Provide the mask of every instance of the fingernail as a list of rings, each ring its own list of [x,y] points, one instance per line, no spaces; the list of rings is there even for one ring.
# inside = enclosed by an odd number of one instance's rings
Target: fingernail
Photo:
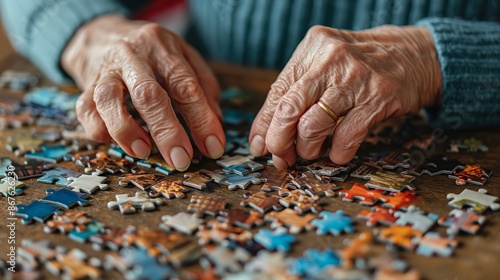
[[[137,139],[133,141],[131,145],[131,148],[134,153],[135,157],[143,159],[147,158],[150,154],[151,149],[150,149],[149,145],[143,140],[141,139]]]
[[[274,155],[273,154],[272,158],[274,165],[277,169],[284,170],[288,168],[289,167],[288,162],[283,159],[280,158]]]
[[[173,162],[175,168],[179,171],[184,171],[188,169],[192,160],[184,148],[180,147],[175,147],[170,151],[170,156]]]
[[[257,156],[262,156],[264,153],[265,145],[264,140],[260,135],[256,135],[252,140],[250,146],[250,151],[252,155]]]
[[[205,140],[205,147],[209,155],[212,159],[216,159],[222,156],[224,152],[224,148],[219,140],[216,136],[212,135],[209,135]]]

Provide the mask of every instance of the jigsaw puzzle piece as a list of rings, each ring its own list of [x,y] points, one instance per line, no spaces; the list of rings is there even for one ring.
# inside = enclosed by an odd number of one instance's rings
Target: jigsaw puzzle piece
[[[334,190],[340,189],[334,183],[324,182],[319,177],[319,179],[313,174],[309,172],[304,172],[299,176],[294,176],[291,182],[299,188],[304,189],[305,192],[312,197],[317,196],[322,196],[331,197],[335,196]]]
[[[183,212],[179,212],[174,215],[166,215],[162,216],[162,223],[160,224],[160,228],[169,231],[172,229],[174,229],[185,234],[190,235],[194,232],[203,224],[204,220],[199,218],[197,214],[190,214]]]
[[[346,172],[351,168],[347,165],[338,165],[332,162],[330,159],[326,158],[322,158],[317,160],[312,163],[307,165],[306,169],[316,174],[331,177],[339,174],[343,172]]]
[[[403,174],[391,173],[382,171],[371,175],[370,180],[366,184],[367,187],[384,190],[385,191],[398,192],[402,191],[406,189],[414,190],[416,188],[409,184],[416,179],[414,176]]]
[[[22,224],[28,224],[32,222],[32,220],[39,221],[37,222],[44,223],[48,219],[54,214],[57,213],[60,207],[54,205],[43,203],[39,201],[32,201],[30,204],[26,205],[21,204],[16,206],[17,210],[15,213],[15,216],[22,217]]]
[[[322,211],[319,215],[320,219],[315,219],[310,223],[317,228],[317,234],[322,235],[329,233],[333,234],[333,235],[337,236],[344,232],[348,233],[354,231],[354,227],[352,225],[353,219],[345,215],[342,210],[337,210],[336,212]]]
[[[185,193],[189,191],[189,189],[183,186],[181,182],[177,182],[168,180],[163,180],[151,186],[151,190],[149,193],[150,197],[157,197],[161,195],[166,198],[169,199],[176,197],[174,198],[183,198],[185,197]]]
[[[262,191],[252,194],[248,192],[244,194],[245,199],[239,204],[242,206],[248,206],[262,213],[269,212],[271,210],[278,211],[284,208],[279,202],[281,197],[274,195],[272,195]]]
[[[156,171],[165,175],[169,175],[173,173],[176,169],[168,164],[163,158],[160,154],[150,156],[147,160],[138,160],[137,163],[138,166],[149,168],[154,168],[155,170]]]
[[[363,162],[360,166],[355,169],[350,175],[352,177],[368,180],[370,179],[372,174],[376,174],[378,171],[382,170],[382,167],[378,166],[378,165],[367,162]]]
[[[131,184],[135,186],[144,191],[147,190],[153,185],[159,182],[165,178],[165,177],[159,175],[148,173],[144,173],[140,172],[136,174],[125,174],[118,178],[118,184],[121,186],[127,186]]]
[[[423,234],[422,232],[414,229],[410,226],[393,225],[388,228],[383,229],[379,231],[378,238],[380,241],[388,243],[394,246],[398,246],[410,251],[414,250],[416,246],[415,241],[414,243],[415,238],[420,239]]]
[[[397,219],[398,218],[394,216],[393,211],[378,206],[374,206],[369,210],[361,210],[357,217],[361,219],[367,220],[366,225],[370,227],[379,224],[379,223],[388,226],[392,225]]]
[[[300,214],[310,211],[314,213],[318,213],[323,209],[320,205],[321,202],[319,196],[314,196],[312,197],[308,195],[302,190],[291,190],[289,195],[285,197],[280,197],[279,203],[288,208],[292,208]]]
[[[288,234],[285,228],[278,228],[273,231],[264,228],[259,230],[254,236],[254,240],[256,241],[268,250],[272,251],[276,250],[286,252],[290,250],[291,243],[295,243],[296,239],[293,235]]]
[[[285,227],[289,228],[289,232],[293,234],[297,234],[304,230],[309,231],[315,228],[311,225],[311,221],[315,219],[316,215],[311,213],[303,215],[299,215],[297,212],[288,208],[278,212],[273,211],[265,215],[265,220],[271,222],[271,228],[276,229],[276,228]]]
[[[235,209],[227,210],[220,213],[221,215],[217,217],[217,220],[228,224],[232,226],[243,227],[241,228],[250,229],[255,226],[263,225],[264,221],[261,217],[261,213],[254,211],[250,212],[250,213],[240,208]]]
[[[104,224],[99,222],[95,220],[94,220],[89,223],[84,226],[86,227],[77,228],[69,232],[68,237],[75,241],[82,243],[84,243],[89,240],[91,236],[99,235],[103,232],[104,228]]]
[[[386,202],[389,200],[389,196],[385,194],[384,190],[378,189],[369,189],[364,185],[356,183],[348,190],[339,190],[339,196],[341,196],[343,201],[351,202],[355,200],[359,200],[359,204],[363,205],[372,206],[379,201]]]
[[[55,163],[59,162],[60,161],[72,151],[68,148],[63,145],[56,145],[52,146],[42,145],[40,147],[41,151],[39,152],[28,152],[23,155],[27,158],[29,158],[44,161]]]
[[[101,251],[106,248],[114,251],[118,251],[124,243],[123,237],[126,232],[126,229],[121,227],[115,227],[111,228],[103,228],[101,234],[95,235],[90,236],[89,239],[92,244],[93,249],[97,251]]]
[[[115,268],[124,274],[126,279],[143,279],[147,280],[162,279],[170,279],[175,277],[176,273],[169,265],[159,264],[156,258],[149,256],[147,250],[142,248],[130,247],[122,248],[119,254],[107,254],[105,260],[105,268],[108,270]]]
[[[76,228],[80,228],[82,229],[88,224],[94,220],[85,212],[68,212],[63,214],[55,214],[52,220],[47,221],[43,229],[45,233],[54,233],[56,230],[64,234],[68,233]]]
[[[239,248],[233,249],[227,248],[223,246],[218,246],[214,248],[206,247],[203,249],[204,251],[205,258],[201,260],[202,266],[206,269],[213,265],[215,267],[215,271],[217,275],[224,275],[229,272],[235,273],[241,271],[243,268],[243,264],[250,260],[250,255],[243,249]]]
[[[202,169],[197,172],[189,173],[189,172],[184,174],[185,181],[184,179],[183,183],[184,185],[195,188],[195,189],[202,190],[206,188],[208,183],[213,182],[220,183],[227,178],[226,177],[226,176],[215,172],[204,169]]]
[[[464,189],[459,195],[451,193],[447,195],[446,199],[453,199],[447,205],[457,208],[461,208],[464,206],[468,206],[472,207],[473,211],[478,213],[482,213],[489,208],[494,211],[500,210],[500,204],[495,202],[498,200],[498,197],[487,195],[487,189],[480,189],[476,192],[468,189]]]
[[[464,169],[459,171],[454,171],[452,174],[448,175],[448,177],[455,180],[455,184],[461,186],[467,184],[465,183],[470,183],[482,186],[491,175],[492,171],[490,170],[486,170],[482,168],[477,164],[473,165],[466,165]]]
[[[321,277],[326,269],[339,266],[341,262],[340,257],[331,249],[327,249],[323,251],[320,251],[316,249],[307,249],[302,256],[295,260],[290,266],[290,270],[294,275],[311,277],[312,279],[316,279],[317,277]]]
[[[228,166],[222,169],[225,174],[236,174],[242,176],[249,174],[249,173],[264,169],[264,165],[261,164],[251,160],[238,164]]]
[[[87,161],[76,161],[77,164],[85,167],[85,173],[95,173],[99,175],[105,173],[115,174],[119,172],[124,173],[128,173],[129,169],[131,163],[124,159],[117,160],[111,157],[103,152],[97,152],[96,157],[91,159]]]
[[[107,180],[107,177],[94,174],[91,175],[83,174],[78,177],[79,178],[71,177],[67,178],[67,180],[72,182],[68,186],[69,189],[79,192],[83,192],[91,194],[98,189],[103,190],[107,190],[109,185],[102,183]]]
[[[227,185],[228,189],[232,191],[238,188],[243,190],[247,188],[250,184],[258,184],[262,183],[262,178],[260,178],[261,174],[256,172],[252,173],[250,173],[245,175],[231,174],[227,174],[225,180],[222,181],[221,184]]]
[[[400,211],[396,211],[394,214],[395,217],[399,219],[394,224],[404,226],[411,223],[413,229],[417,230],[423,233],[427,232],[431,227],[435,224],[439,217],[440,216],[434,213],[429,213],[425,215],[423,211],[416,207],[412,205],[413,206],[409,206],[406,212]]]
[[[23,193],[23,189],[25,186],[24,182],[19,181],[12,177],[7,177],[5,178],[0,180],[0,193],[4,195],[5,197],[19,195]]]
[[[438,232],[429,232],[424,235],[425,236],[418,241],[418,246],[415,253],[429,257],[433,255],[437,255],[443,257],[447,257],[451,256],[455,249],[458,245],[458,241],[454,238],[444,238],[440,236]]]
[[[392,211],[395,211],[399,209],[405,209],[409,206],[417,202],[419,198],[420,197],[416,196],[416,191],[405,190],[407,191],[397,192],[393,192],[386,196],[387,200],[388,201],[384,202],[383,207],[392,209]]]
[[[150,198],[146,191],[135,192],[135,196],[129,197],[128,194],[122,194],[116,195],[116,201],[111,201],[107,203],[108,208],[113,209],[119,208],[120,212],[123,214],[129,214],[134,213],[138,210],[135,209],[140,209],[144,211],[151,211],[156,209],[156,205],[161,205],[165,202],[160,198]]]
[[[206,214],[207,215],[216,216],[220,214],[221,212],[225,210],[227,202],[224,198],[220,198],[212,196],[203,196],[193,195],[191,198],[190,203],[187,208],[188,212],[194,212],[200,217]]]
[[[46,267],[52,274],[57,276],[61,274],[62,271],[64,279],[81,279],[88,278],[95,279],[100,278],[102,273],[98,267],[102,264],[97,258],[89,258],[82,250],[76,249],[72,249],[66,253],[61,253],[56,256],[56,260],[50,261],[46,263]]]
[[[461,231],[471,234],[476,234],[479,230],[481,226],[485,223],[486,217],[473,212],[474,211],[465,211],[457,209],[453,209],[448,215],[448,218],[441,218],[437,221],[439,225],[448,227],[447,230],[447,234],[451,236],[455,236]]]
[[[45,174],[44,175],[36,180],[39,182],[49,184],[54,184],[58,186],[67,187],[70,183],[71,182],[67,180],[67,178],[72,177],[78,177],[82,175],[82,173],[77,172],[61,167],[56,167],[56,168],[48,170],[43,172]]]
[[[89,197],[89,194],[80,193],[63,188],[56,191],[53,189],[49,189],[45,192],[49,195],[39,200],[42,202],[52,204],[68,209],[72,207],[77,204],[81,206],[85,206],[88,205],[88,201],[84,199]]]
[[[50,164],[43,163],[39,161],[31,159],[26,161],[23,164],[15,162],[11,162],[14,170],[11,172],[14,172],[19,180],[27,179],[42,176],[44,170],[51,169],[53,166]]]
[[[427,174],[431,176],[446,174],[448,175],[453,173],[453,172],[464,168],[465,166],[463,163],[457,160],[448,160],[446,156],[440,155],[436,155],[427,160],[426,163],[413,167],[406,172],[409,174],[419,176],[423,174]]]

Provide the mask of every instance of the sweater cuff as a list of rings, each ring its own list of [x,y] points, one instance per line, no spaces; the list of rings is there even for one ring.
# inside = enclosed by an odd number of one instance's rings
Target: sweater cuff
[[[111,13],[119,13],[128,15],[129,11],[124,6],[117,2],[110,0],[90,1],[72,0],[68,0],[63,2],[54,2],[47,6],[42,7],[46,12],[37,12],[33,13],[32,21],[29,27],[31,30],[28,31],[29,41],[29,47],[27,55],[50,79],[59,84],[63,83],[70,82],[71,78],[65,73],[60,64],[60,59],[63,51],[69,41],[80,26],[98,16]],[[49,10],[51,10],[51,14],[47,16]],[[40,49],[43,50],[43,55],[41,55]],[[59,7],[54,6],[59,5]]]
[[[500,123],[500,101],[498,73],[500,73],[500,25],[492,22],[473,22],[456,19],[440,18],[431,18],[421,20],[415,24],[427,28],[432,34],[441,68],[442,74],[442,105],[438,108],[426,108],[426,115],[431,125],[445,129],[471,128],[481,126],[488,126]]]

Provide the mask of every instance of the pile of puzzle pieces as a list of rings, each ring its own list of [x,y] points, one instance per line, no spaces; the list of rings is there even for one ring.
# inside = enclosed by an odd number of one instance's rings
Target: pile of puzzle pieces
[[[117,270],[128,279],[237,279],[372,279],[419,279],[419,272],[409,267],[397,254],[399,249],[427,256],[450,257],[458,245],[460,233],[476,234],[487,220],[483,213],[500,210],[497,198],[488,194],[484,186],[493,172],[476,164],[465,164],[438,154],[419,164],[411,164],[409,154],[384,151],[365,155],[360,153],[351,163],[341,166],[324,159],[309,162],[301,161],[287,170],[277,170],[269,158],[254,158],[249,155],[246,131],[226,130],[228,142],[225,156],[215,162],[217,168],[208,169],[202,164],[194,164],[188,172],[179,175],[156,153],[145,161],[129,157],[119,146],[99,144],[86,139],[74,116],[75,97],[53,88],[39,88],[26,95],[23,103],[0,102],[0,125],[5,131],[0,135],[10,155],[0,159],[1,192],[5,197],[23,194],[23,190],[33,180],[47,185],[46,195],[25,205],[17,205],[16,215],[27,225],[35,221],[43,224],[45,233],[60,234],[81,243],[90,243],[94,249],[109,252],[103,260],[96,259],[77,249],[67,249],[45,241],[24,240],[17,254],[22,268],[16,277],[37,277],[40,267],[44,267],[51,273],[67,279],[99,278],[107,270]],[[118,211],[126,215],[163,208],[167,200],[189,198],[190,203],[184,212],[161,216],[157,224],[147,228],[124,225],[120,227],[105,224],[78,209],[102,191],[115,191],[127,187],[139,188],[133,196],[118,192],[114,201],[109,201],[104,211]],[[299,241],[298,236],[304,232],[337,237],[356,230],[356,220],[341,210],[326,211],[323,206],[336,200],[367,206],[355,217],[375,230],[362,232],[340,249],[307,250],[299,257],[292,257],[288,254]],[[483,186],[477,190],[465,189],[458,194],[452,192],[446,196],[452,209],[445,218],[418,208],[418,176],[435,176],[442,175],[450,177],[450,184]],[[225,110],[226,125],[250,124],[253,116],[247,112]],[[224,188],[241,194],[241,204],[229,206],[225,198],[208,193],[209,188]],[[14,129],[37,123],[37,128],[23,134]],[[406,146],[428,146],[427,141],[419,139]],[[439,226],[446,228],[446,237],[436,232]],[[203,274],[192,269],[196,264],[204,269]],[[388,251],[380,251],[378,244],[387,244]],[[60,167],[60,162],[70,163],[72,169]],[[338,182],[348,183],[349,188],[341,189]],[[109,181],[117,181],[116,185],[110,185]]]

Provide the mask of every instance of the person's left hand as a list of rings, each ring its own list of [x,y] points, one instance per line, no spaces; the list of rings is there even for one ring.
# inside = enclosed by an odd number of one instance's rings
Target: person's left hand
[[[250,148],[253,155],[261,156],[271,152],[275,166],[279,168],[287,168],[295,163],[297,155],[305,159],[314,159],[320,157],[324,151],[323,147],[330,147],[329,156],[332,161],[338,164],[344,164],[351,160],[372,126],[385,119],[417,112],[424,106],[430,106],[440,102],[441,76],[440,66],[430,32],[426,28],[384,26],[359,32],[349,32],[321,26],[316,26],[311,28],[305,37],[296,49],[292,57],[272,86],[265,103],[254,121],[250,134]],[[331,142],[325,142],[330,134],[332,135]],[[337,117],[344,117],[340,122]]]

